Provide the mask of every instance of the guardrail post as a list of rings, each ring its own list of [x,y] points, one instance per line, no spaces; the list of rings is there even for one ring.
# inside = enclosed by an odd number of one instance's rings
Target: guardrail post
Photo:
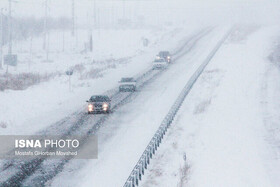
[[[132,187],[135,187],[135,177],[136,176],[132,175]]]
[[[145,159],[143,158],[142,157],[140,164],[140,171],[141,175],[144,175],[144,170],[145,168],[144,167],[145,163]]]
[[[152,148],[152,154],[155,154],[155,143],[153,141]]]
[[[155,142],[155,150],[157,150],[158,146],[158,141],[156,137]]]
[[[138,186],[138,179],[137,172],[136,170],[134,174],[136,186]]]
[[[142,166],[140,167],[139,165],[138,172],[138,177],[140,181],[142,177],[141,169],[142,171]]]
[[[161,130],[158,137],[158,141],[160,145],[162,138],[162,131]]]
[[[130,187],[135,187],[134,184],[133,176],[131,176],[130,179]]]
[[[166,130],[165,126],[162,130],[163,134],[164,136],[166,132]]]
[[[157,137],[157,138],[158,148],[161,142],[161,134],[159,133]]]

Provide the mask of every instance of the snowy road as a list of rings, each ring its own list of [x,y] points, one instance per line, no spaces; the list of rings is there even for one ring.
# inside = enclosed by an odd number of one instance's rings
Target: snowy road
[[[202,39],[195,47],[192,51],[180,59],[160,76],[145,87],[137,94],[133,101],[122,107],[113,114],[100,129],[98,133],[99,137],[99,159],[90,161],[79,161],[73,160],[65,167],[64,171],[57,176],[54,181],[50,181],[50,185],[57,186],[65,185],[68,186],[74,186],[80,184],[83,186],[122,186],[132,168],[137,161],[142,152],[157,129],[160,123],[189,78],[198,67],[225,32],[225,29],[216,29],[213,33]],[[109,178],[111,180],[105,180]]]

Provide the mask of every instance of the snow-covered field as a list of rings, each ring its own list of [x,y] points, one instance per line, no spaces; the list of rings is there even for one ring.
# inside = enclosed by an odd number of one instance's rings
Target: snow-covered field
[[[251,25],[253,26],[238,26],[210,63],[186,99],[173,124],[159,149],[142,181],[140,186],[242,186],[279,186],[280,161],[279,156],[279,116],[276,111],[279,106],[278,96],[279,90],[279,72],[278,67],[271,63],[268,58],[273,47],[274,40],[280,27],[264,27]],[[186,162],[183,158],[186,153]]]

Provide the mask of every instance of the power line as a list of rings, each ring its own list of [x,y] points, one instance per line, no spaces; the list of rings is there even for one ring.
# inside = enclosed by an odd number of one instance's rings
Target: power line
[[[0,69],[4,68],[3,67],[3,63],[2,61],[3,57],[2,59],[3,53],[3,48],[2,50],[3,44],[3,10],[5,9],[1,8],[0,11],[1,16],[0,14],[1,17],[0,22],[1,22],[0,25],[1,23],[0,38]]]

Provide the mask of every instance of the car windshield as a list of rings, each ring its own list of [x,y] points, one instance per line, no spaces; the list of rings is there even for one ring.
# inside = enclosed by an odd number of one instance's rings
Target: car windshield
[[[165,62],[165,60],[163,59],[157,59],[153,62]]]
[[[92,96],[90,99],[91,102],[106,102],[110,101],[109,97],[107,96]]]
[[[130,77],[128,78],[123,78],[122,77],[121,82],[133,82],[134,80],[134,79]]]
[[[159,53],[159,56],[164,57],[168,56],[169,54],[169,52],[167,51],[163,51]]]

